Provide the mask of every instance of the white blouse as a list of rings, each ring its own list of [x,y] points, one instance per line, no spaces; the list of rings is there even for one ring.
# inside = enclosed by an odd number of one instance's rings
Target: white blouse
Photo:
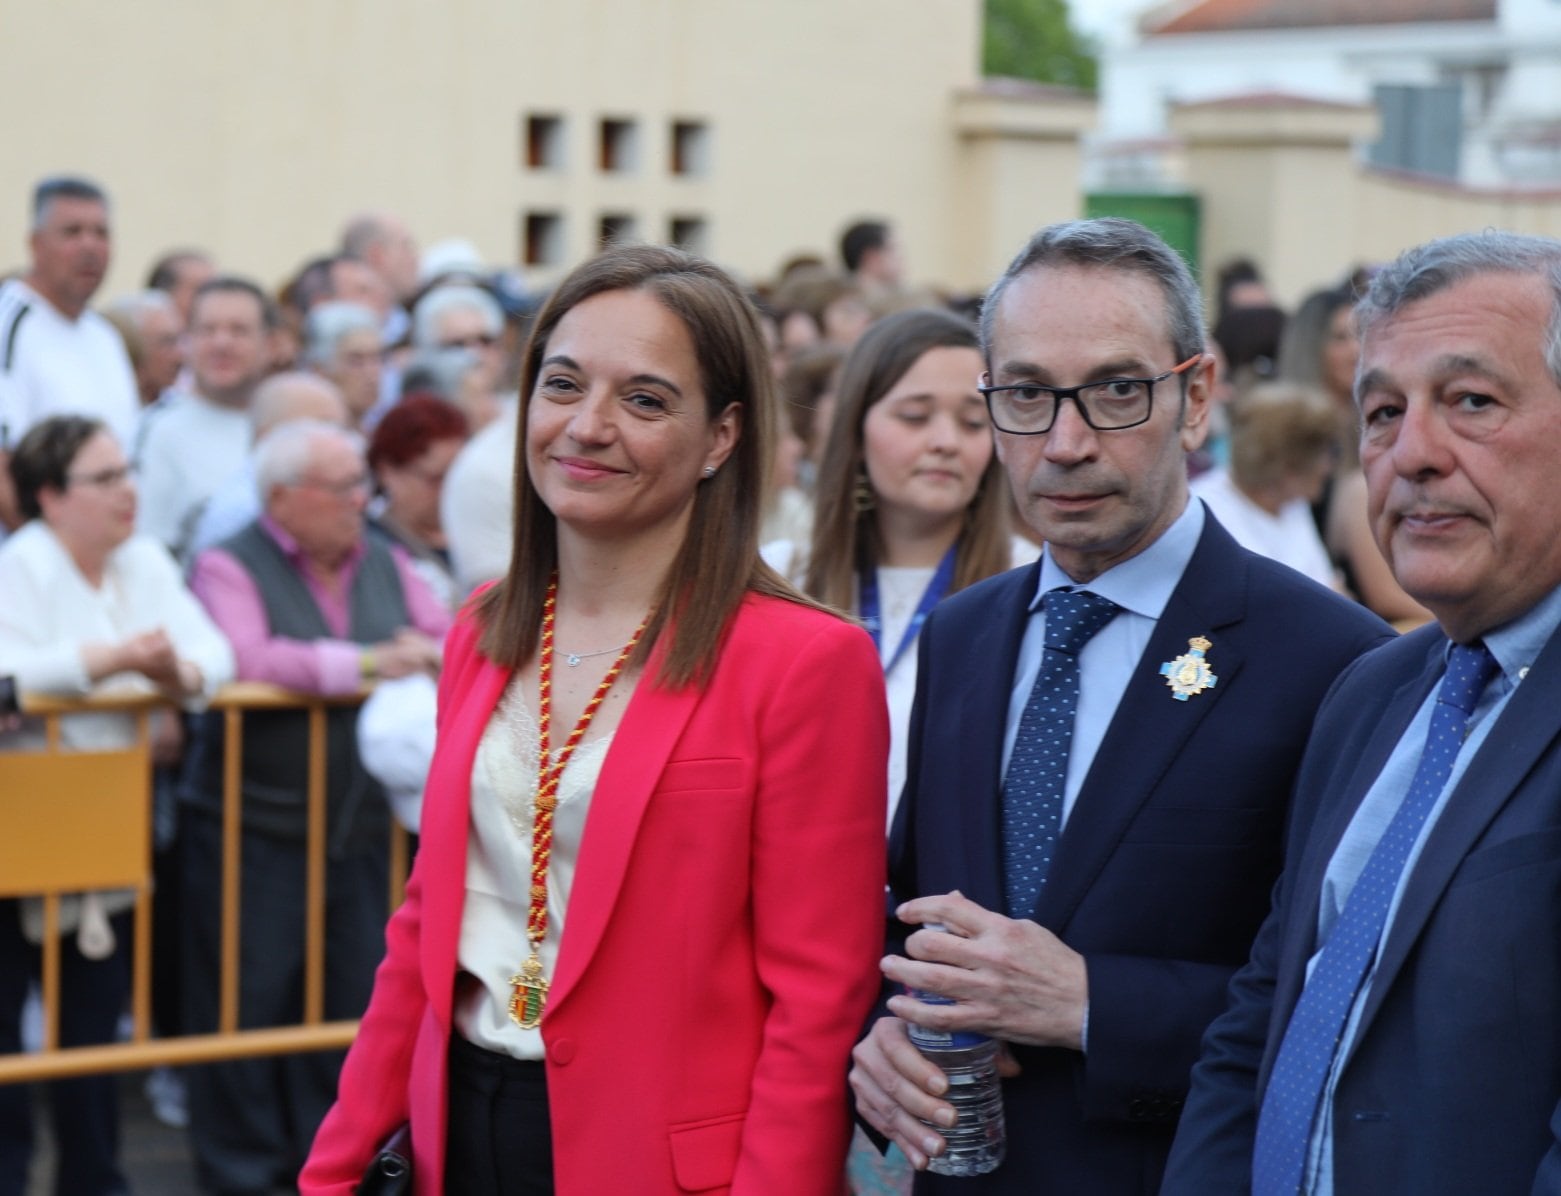
[[[516,679],[510,684],[482,736],[473,765],[465,899],[458,952],[458,969],[477,981],[459,987],[454,1015],[458,1031],[469,1041],[488,1050],[521,1059],[542,1060],[545,1052],[540,1029],[523,1030],[509,1017],[510,981],[530,953],[526,933],[531,860],[532,806],[537,784],[539,727]],[[544,976],[551,981],[556,975],[558,950],[590,802],[613,736],[584,739],[576,748],[560,778],[547,883],[547,933],[540,950]],[[554,735],[555,757],[563,737]]]
[[[92,687],[80,649],[87,643],[117,643],[139,633],[163,628],[180,656],[200,669],[206,697],[234,677],[234,659],[229,643],[185,585],[173,559],[162,546],[147,536],[134,535],[109,555],[100,585],[93,586],[77,567],[65,547],[42,520],[33,519],[0,546],[0,675],[14,673],[22,689],[71,696],[84,694]],[[87,714],[68,717],[61,726],[62,740],[69,747],[81,749],[121,747],[134,741],[134,719],[126,714]],[[126,673],[103,679],[95,689],[150,692],[152,684],[139,674]],[[188,703],[198,709],[200,697]]]
[[[43,520],[33,519],[0,545],[0,675],[14,673],[22,690],[78,697],[93,688],[80,649],[88,643],[118,643],[135,635],[161,628],[172,642],[177,656],[200,669],[204,691],[185,703],[195,710],[234,675],[234,657],[229,643],[185,585],[176,565],[164,546],[144,535],[133,535],[111,553],[96,587],[84,576],[63,544]],[[105,919],[133,902],[133,890],[65,898],[61,910],[61,931],[79,930],[78,945],[87,958],[104,959],[115,950],[115,939]],[[75,714],[60,720],[61,744],[76,751],[124,748],[136,741],[135,717],[125,712]],[[33,750],[45,742],[40,720],[28,719],[19,731],[0,732],[0,750]],[[97,692],[152,692],[153,684],[141,674],[127,672],[104,678],[95,688]],[[21,904],[23,931],[31,942],[41,942],[43,926],[40,901],[30,897]]]

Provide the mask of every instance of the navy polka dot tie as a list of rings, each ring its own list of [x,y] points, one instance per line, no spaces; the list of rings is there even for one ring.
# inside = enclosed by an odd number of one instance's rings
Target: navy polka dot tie
[[[1367,861],[1319,955],[1292,1014],[1264,1094],[1258,1122],[1253,1159],[1253,1196],[1294,1196],[1301,1188],[1308,1151],[1325,1086],[1356,995],[1378,948],[1393,896],[1410,852],[1451,773],[1476,702],[1499,666],[1482,643],[1453,646],[1433,711],[1426,744],[1406,795]]]
[[[1010,917],[1030,918],[1045,882],[1060,832],[1069,754],[1079,695],[1079,652],[1122,608],[1108,599],[1086,591],[1057,589],[1043,595],[1045,646],[1040,669],[1023,711],[1003,787],[1003,839],[1006,900]]]

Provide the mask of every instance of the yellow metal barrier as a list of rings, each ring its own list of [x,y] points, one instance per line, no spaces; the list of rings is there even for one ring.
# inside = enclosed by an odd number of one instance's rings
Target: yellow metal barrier
[[[324,1022],[326,827],[326,714],[329,707],[361,704],[369,691],[334,698],[297,694],[259,683],[238,683],[219,690],[210,707],[222,713],[225,729],[223,773],[221,935],[218,1032],[153,1040],[151,1036],[151,800],[150,719],[153,709],[172,707],[155,695],[105,695],[69,700],[24,694],[23,713],[43,718],[47,735],[43,750],[0,751],[0,897],[43,898],[43,1050],[33,1055],[0,1055],[0,1084],[349,1046],[357,1030],[357,1021]],[[305,709],[309,725],[306,868],[307,896],[304,1017],[300,1025],[242,1030],[238,1028],[242,739],[244,712]],[[114,888],[135,891],[130,1042],[59,1049],[60,899],[64,894]],[[137,724],[134,744],[118,751],[71,751],[60,747],[60,720],[76,713],[129,713]],[[394,825],[390,840],[391,910],[404,895],[409,852],[407,834]]]

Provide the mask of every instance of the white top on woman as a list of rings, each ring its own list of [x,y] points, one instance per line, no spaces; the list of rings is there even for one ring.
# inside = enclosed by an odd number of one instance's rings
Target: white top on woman
[[[880,658],[886,669],[885,680],[890,726],[890,754],[888,764],[888,826],[892,826],[897,804],[907,777],[908,728],[916,687],[918,656],[914,640],[894,659],[903,637],[934,574],[935,567],[879,567],[878,580],[881,611]],[[761,555],[767,564],[800,587],[807,566],[807,547],[792,541],[775,541],[761,547]],[[1033,563],[1040,555],[1039,547],[1019,536],[1012,537],[1011,566],[1017,567]]]
[[[172,642],[177,655],[200,669],[205,699],[234,676],[234,660],[230,644],[186,586],[169,552],[149,536],[135,534],[108,555],[100,586],[90,584],[54,532],[40,519],[33,519],[0,545],[0,674],[14,674],[20,689],[74,697],[93,689],[80,648],[90,643],[119,643],[135,635],[162,628]],[[123,714],[72,715],[61,727],[62,743],[76,749],[123,747],[134,740],[133,718]],[[96,691],[150,692],[153,684],[137,673],[122,673],[103,679]]]
[[[1202,498],[1219,523],[1245,548],[1291,567],[1331,589],[1338,589],[1334,571],[1313,519],[1309,505],[1302,499],[1295,499],[1283,505],[1277,513],[1270,513],[1239,490],[1227,470],[1221,468],[1202,475],[1189,484],[1193,496]]]

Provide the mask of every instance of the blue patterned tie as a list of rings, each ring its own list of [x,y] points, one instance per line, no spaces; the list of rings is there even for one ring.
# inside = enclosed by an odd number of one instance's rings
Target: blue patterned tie
[[[1293,1196],[1300,1190],[1315,1118],[1352,1006],[1380,942],[1391,902],[1409,853],[1448,780],[1477,700],[1499,666],[1482,643],[1453,646],[1433,711],[1426,743],[1409,789],[1356,881],[1296,1003],[1274,1064],[1260,1110],[1253,1157],[1253,1196]]]
[[[1122,609],[1109,599],[1085,591],[1056,589],[1044,594],[1044,651],[1039,672],[1024,709],[1003,787],[1003,838],[1006,898],[1011,917],[1031,916],[1048,874],[1061,823],[1069,754],[1079,694],[1078,652]]]

